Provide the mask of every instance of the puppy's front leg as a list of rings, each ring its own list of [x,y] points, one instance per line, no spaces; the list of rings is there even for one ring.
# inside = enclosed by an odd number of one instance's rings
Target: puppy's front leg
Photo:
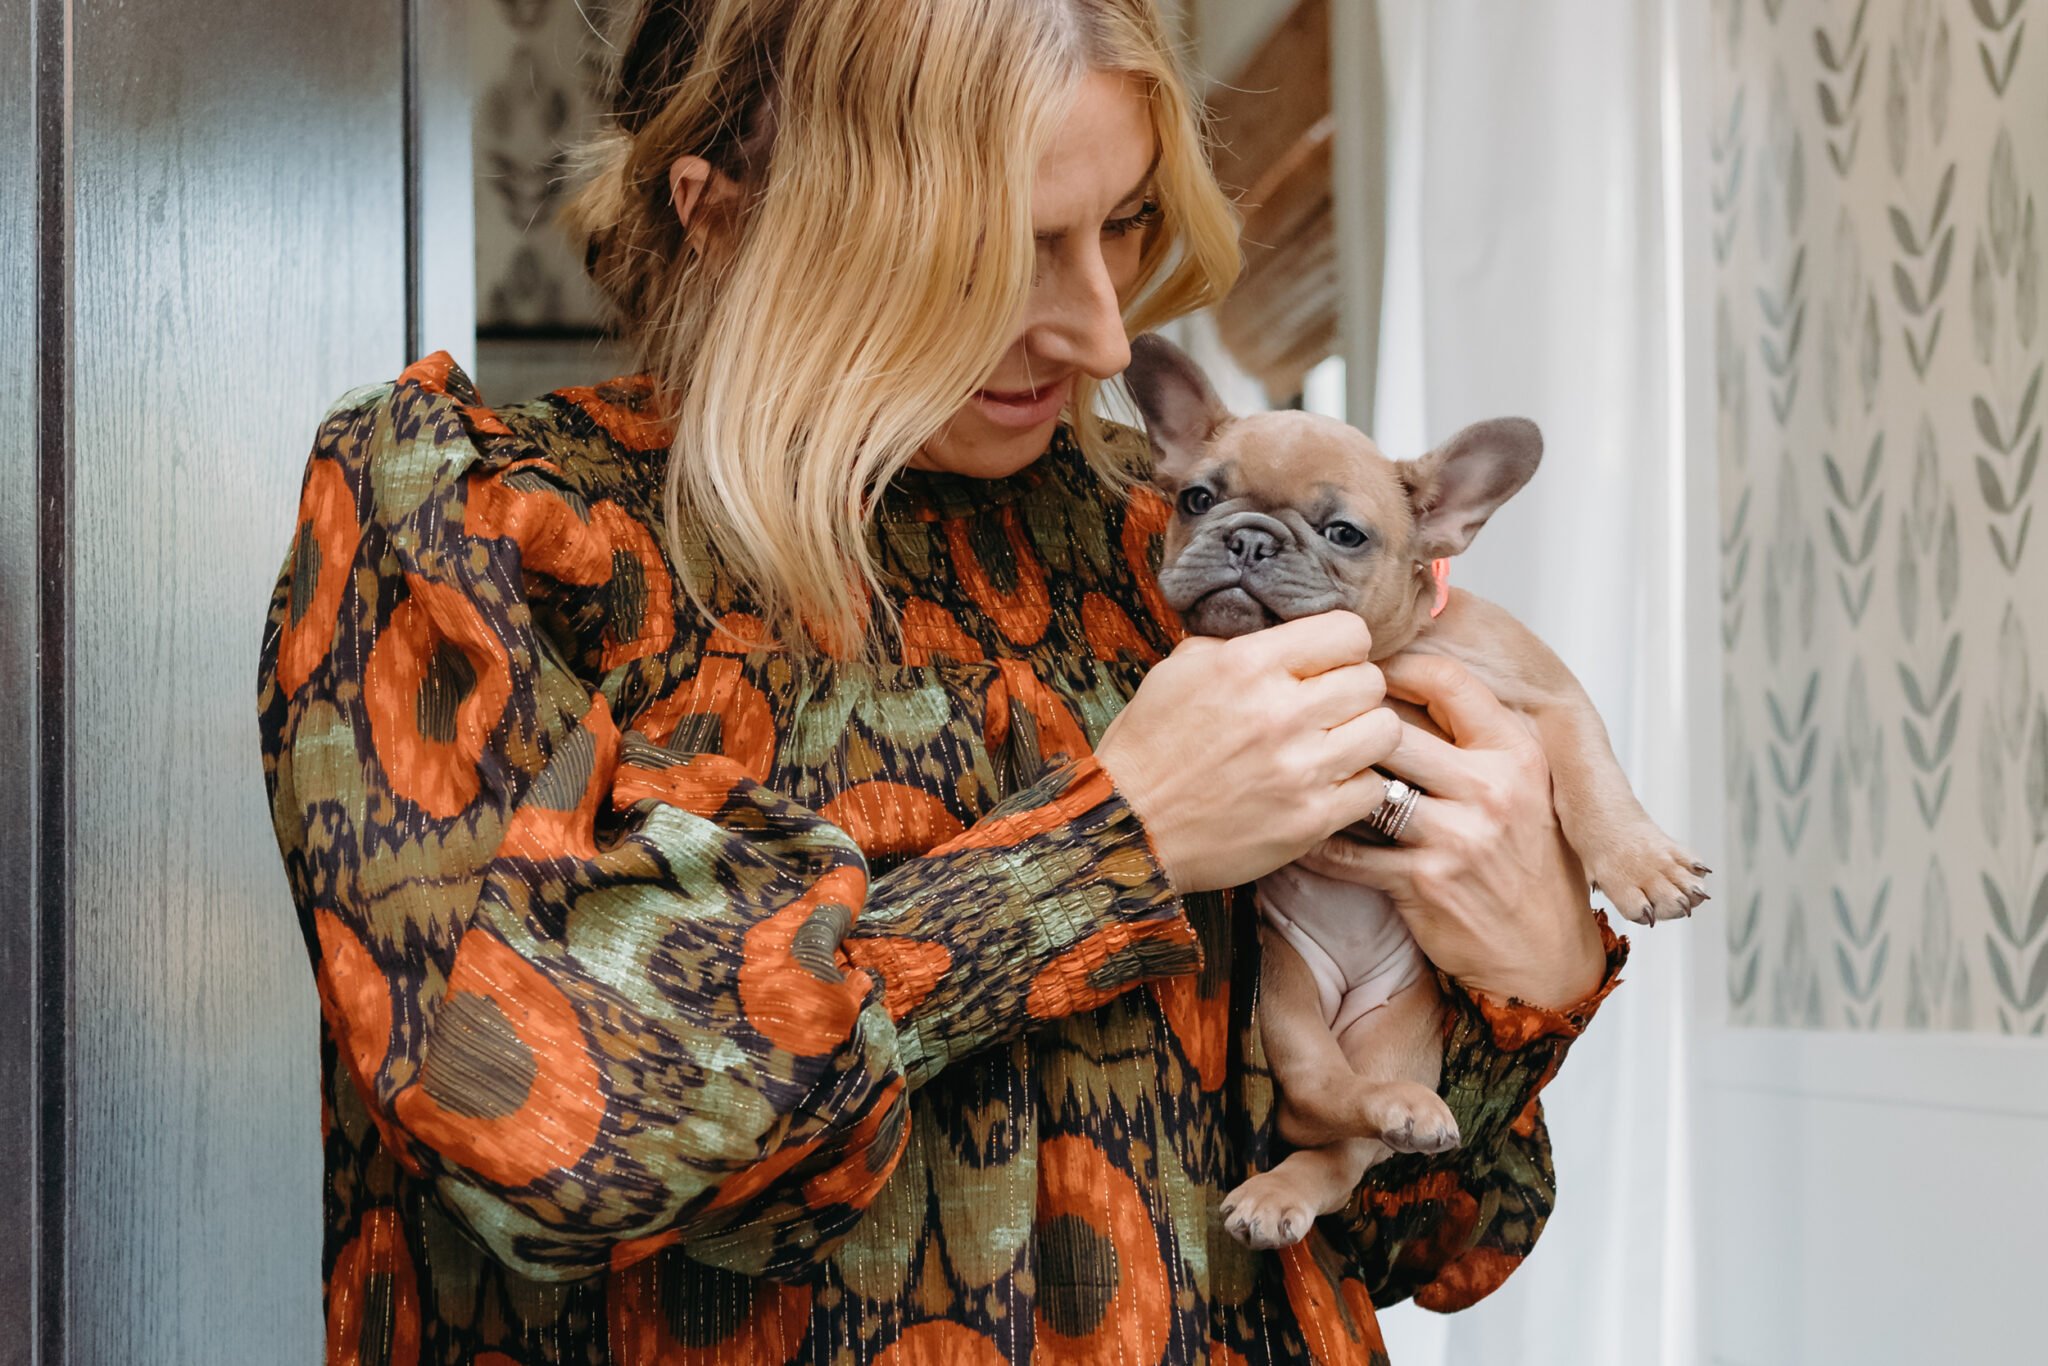
[[[1429,631],[1409,648],[1419,652],[1444,654],[1459,661],[1507,705],[1531,717],[1553,778],[1555,808],[1565,837],[1579,857],[1591,881],[1628,919],[1645,924],[1687,915],[1708,897],[1700,879],[1710,870],[1676,844],[1643,809],[1617,759],[1604,725],[1584,688],[1554,652],[1507,611],[1468,592],[1453,589],[1450,605]]]

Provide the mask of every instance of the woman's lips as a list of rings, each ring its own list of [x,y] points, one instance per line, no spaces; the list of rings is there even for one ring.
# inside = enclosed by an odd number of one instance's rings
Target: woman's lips
[[[1008,391],[985,389],[977,392],[972,399],[981,412],[994,426],[1021,430],[1036,427],[1055,419],[1064,407],[1072,388],[1072,375],[1055,383],[1032,390]]]

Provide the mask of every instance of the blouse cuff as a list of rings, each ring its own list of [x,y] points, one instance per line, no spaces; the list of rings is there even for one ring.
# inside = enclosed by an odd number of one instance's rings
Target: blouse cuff
[[[1052,771],[1007,799],[966,832],[885,874],[847,944],[856,964],[880,970],[892,1016],[898,1019],[907,1074],[915,1088],[951,1061],[1003,1041],[1032,1026],[1096,1008],[1142,982],[1201,970],[1199,940],[1137,816],[1093,755]]]
[[[1592,911],[1601,936],[1605,964],[1601,981],[1594,991],[1575,1003],[1562,1007],[1542,1007],[1514,997],[1503,998],[1464,985],[1439,970],[1439,980],[1448,998],[1463,998],[1487,1028],[1496,1047],[1503,1051],[1516,1051],[1542,1040],[1554,1039],[1569,1043],[1582,1033],[1601,1004],[1620,982],[1620,971],[1628,957],[1630,941],[1613,930],[1604,911]]]

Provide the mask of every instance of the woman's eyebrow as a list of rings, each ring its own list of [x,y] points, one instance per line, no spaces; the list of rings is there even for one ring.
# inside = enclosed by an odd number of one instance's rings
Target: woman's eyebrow
[[[1155,153],[1144,173],[1132,190],[1118,201],[1119,205],[1127,203],[1142,196],[1148,196],[1153,189],[1163,151],[1155,145]]]
[[[1158,166],[1157,156],[1134,187],[1117,201],[1117,205],[1123,205],[1148,194],[1153,184]]]
[[[1152,187],[1158,166],[1158,161],[1156,156],[1154,161],[1134,187],[1115,202],[1119,207],[1148,194]],[[1056,243],[1066,235],[1067,229],[1061,228],[1035,232],[1035,240],[1042,243]]]

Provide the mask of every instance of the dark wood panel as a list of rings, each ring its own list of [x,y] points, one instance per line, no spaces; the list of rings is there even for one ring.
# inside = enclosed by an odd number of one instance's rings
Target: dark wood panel
[[[39,466],[37,368],[21,361],[36,355],[37,237],[36,39],[32,0],[0,0],[0,157],[0,358],[0,461],[0,589],[0,754],[9,757],[0,774],[0,1095],[0,1243],[0,1364],[22,1366],[37,1361],[43,1212],[40,1152],[42,1044],[37,991],[42,918],[36,867],[39,768],[35,762],[39,705],[37,646],[41,602],[36,490]]]
[[[1267,182],[1297,144],[1330,112],[1329,0],[1300,0],[1238,71],[1213,82],[1204,96],[1215,140],[1213,160],[1218,180],[1230,191],[1257,205],[1271,188]]]
[[[1219,336],[1235,361],[1258,380],[1275,402],[1297,393],[1307,370],[1332,350],[1338,333],[1338,256],[1331,210],[1334,122],[1331,111],[1329,0],[1298,0],[1262,45],[1234,73],[1213,83],[1204,96],[1216,138],[1214,160],[1219,181],[1234,193],[1244,218],[1245,272],[1218,311]]]
[[[268,593],[290,537],[302,463],[320,414],[347,387],[396,374],[406,336],[401,4],[278,4],[273,0],[74,0],[77,402],[70,519],[74,559],[71,866],[74,1114],[70,1279],[72,1363],[281,1363],[319,1360],[319,1148],[314,995],[269,825],[257,754],[253,678]]]

